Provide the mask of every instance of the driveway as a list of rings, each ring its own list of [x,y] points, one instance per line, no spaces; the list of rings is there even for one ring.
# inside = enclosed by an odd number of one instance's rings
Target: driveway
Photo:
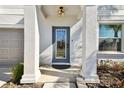
[[[4,84],[11,79],[11,72],[10,74],[11,70],[11,67],[9,66],[4,66],[0,65],[0,87]]]

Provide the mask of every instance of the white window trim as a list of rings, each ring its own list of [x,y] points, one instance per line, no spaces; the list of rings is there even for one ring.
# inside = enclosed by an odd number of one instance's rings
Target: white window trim
[[[106,38],[115,39],[121,39],[121,37],[98,37],[102,39],[103,38],[108,39]]]

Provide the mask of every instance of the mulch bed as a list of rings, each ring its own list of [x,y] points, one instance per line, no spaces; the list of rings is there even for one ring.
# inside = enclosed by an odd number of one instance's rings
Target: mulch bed
[[[90,88],[124,88],[124,71],[113,71],[110,69],[105,70],[105,69],[98,68],[98,73],[100,81],[100,84],[94,83],[95,84],[91,83],[87,83],[87,86]]]
[[[44,84],[45,83],[41,83],[31,84],[15,84],[10,81],[9,82],[5,84],[0,88],[42,88]]]

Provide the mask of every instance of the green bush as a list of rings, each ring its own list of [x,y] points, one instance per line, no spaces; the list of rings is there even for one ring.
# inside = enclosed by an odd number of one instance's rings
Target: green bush
[[[23,74],[23,68],[24,68],[23,64],[17,64],[16,66],[12,68],[12,81],[15,83],[20,83],[20,80]]]

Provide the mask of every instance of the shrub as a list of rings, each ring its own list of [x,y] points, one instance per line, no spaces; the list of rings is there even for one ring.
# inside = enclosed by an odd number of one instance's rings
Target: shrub
[[[107,71],[111,68],[110,67],[107,63],[108,62],[101,62],[99,66],[98,65],[98,70],[101,70],[103,72],[109,72]]]
[[[120,65],[121,71],[123,71],[124,73],[124,62],[121,62]]]
[[[112,71],[120,71],[120,65],[116,63],[111,67]]]
[[[109,70],[112,71],[119,72],[117,71],[121,72],[124,72],[124,62],[115,62],[110,60],[108,61],[104,61],[102,60],[98,65],[98,69],[100,70],[104,70],[105,72]]]
[[[15,83],[20,83],[20,80],[23,74],[23,68],[24,68],[23,64],[17,64],[16,66],[12,68],[12,81]]]
[[[124,62],[119,62],[121,63],[116,63],[111,67],[113,71],[122,71],[120,72],[124,71]]]

